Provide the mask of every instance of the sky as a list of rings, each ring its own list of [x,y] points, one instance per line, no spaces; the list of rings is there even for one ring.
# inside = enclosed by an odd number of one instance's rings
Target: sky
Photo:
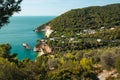
[[[90,6],[101,6],[109,4],[118,3],[120,3],[120,0],[23,0],[21,4],[21,9],[22,9],[19,13],[15,13],[14,16],[57,16],[66,12],[72,9],[81,8],[87,7]]]

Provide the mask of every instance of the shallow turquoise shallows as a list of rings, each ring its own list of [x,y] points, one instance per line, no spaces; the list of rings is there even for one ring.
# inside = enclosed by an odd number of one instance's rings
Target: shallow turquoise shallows
[[[53,19],[54,18],[56,17],[54,16],[19,16],[19,17],[17,16],[15,17],[11,17],[10,19],[10,23],[7,25],[6,25],[0,29],[0,44],[4,43],[8,43],[12,46],[11,53],[16,53],[19,55],[17,56],[19,60],[25,59],[26,58],[30,58],[28,59],[34,60],[36,57],[36,53],[33,52],[33,48],[36,43],[36,40],[42,38],[44,38],[44,34],[42,33],[37,33],[33,32],[34,29],[39,26]],[[30,50],[26,50],[22,45],[23,41],[24,42],[28,43],[31,48]]]

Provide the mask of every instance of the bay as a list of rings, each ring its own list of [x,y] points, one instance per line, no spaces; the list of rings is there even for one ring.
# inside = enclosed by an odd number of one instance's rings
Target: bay
[[[33,30],[37,27],[53,19],[54,18],[56,17],[54,16],[15,16],[10,18],[10,23],[6,25],[0,29],[0,44],[7,43],[9,43],[10,44],[12,48],[11,50],[11,54],[16,53],[17,53],[17,56],[19,60],[21,60],[27,58],[32,60],[36,60],[35,59],[37,55],[34,51],[33,53],[33,47],[35,46],[36,42],[36,40],[44,38],[44,34],[42,33],[35,33]],[[30,50],[25,49],[22,45],[23,42],[25,42],[29,44],[31,48]]]

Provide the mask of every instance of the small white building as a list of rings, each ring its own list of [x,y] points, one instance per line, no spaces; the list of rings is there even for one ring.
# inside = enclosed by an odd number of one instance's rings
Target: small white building
[[[94,34],[95,32],[95,30],[89,29],[85,30],[83,30],[83,33]]]
[[[60,37],[64,38],[66,36],[63,35]]]
[[[116,28],[110,28],[110,30],[114,30]]]
[[[62,43],[65,43],[63,40]]]
[[[102,29],[104,29],[104,27],[99,28]]]
[[[80,35],[80,33],[76,33],[76,35]]]
[[[50,38],[50,41],[54,41],[55,39],[54,38]]]
[[[97,42],[101,42],[101,39],[97,39]]]
[[[75,38],[70,38],[70,41],[74,41]]]

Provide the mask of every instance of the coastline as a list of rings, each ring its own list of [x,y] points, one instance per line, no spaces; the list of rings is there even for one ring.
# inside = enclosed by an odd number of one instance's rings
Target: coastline
[[[38,26],[47,22],[53,19],[54,17],[30,17],[26,16],[28,17],[21,16],[23,17],[19,16],[19,17],[17,16],[15,17],[11,17],[10,20],[11,22],[7,25],[4,26],[0,31],[1,36],[0,37],[0,42],[1,44],[8,43],[11,45],[12,49],[10,50],[11,54],[16,53],[17,53],[17,56],[19,60],[24,60],[22,59],[29,58],[31,60],[35,60],[36,56],[36,54],[35,51],[34,53],[32,49],[36,43],[36,40],[40,39],[45,38],[44,35],[44,33],[43,32],[37,33],[33,32],[32,30],[36,28],[36,26]],[[23,42],[25,42],[29,44],[31,48],[31,50],[28,50],[24,49],[24,47],[22,45]]]

